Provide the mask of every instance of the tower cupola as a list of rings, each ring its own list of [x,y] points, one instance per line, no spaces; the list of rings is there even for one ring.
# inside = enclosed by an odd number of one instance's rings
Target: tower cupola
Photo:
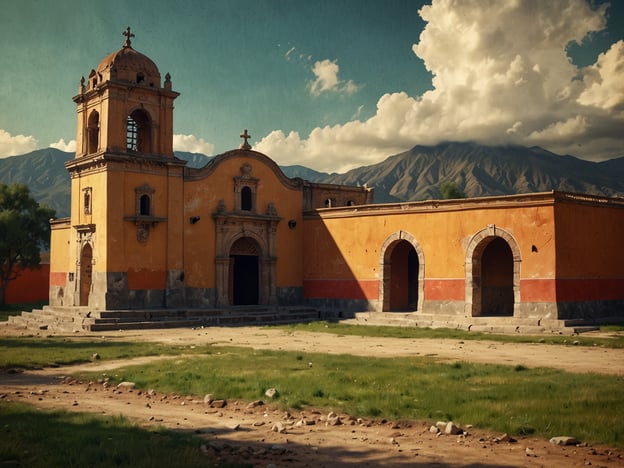
[[[129,27],[122,33],[126,39],[121,49],[108,55],[90,72],[87,80],[80,80],[79,94],[73,98],[77,105],[78,118],[77,133],[76,158],[103,153],[123,153],[134,157],[150,155],[173,158],[173,102],[179,94],[172,90],[171,77],[167,72],[162,88],[160,71],[152,59],[133,49],[131,40],[134,36]]]

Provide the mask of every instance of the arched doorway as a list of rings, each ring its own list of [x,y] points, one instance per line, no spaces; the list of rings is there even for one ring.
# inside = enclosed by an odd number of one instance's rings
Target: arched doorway
[[[472,237],[467,250],[466,265],[466,310],[472,316],[513,316],[516,304],[520,304],[520,253],[516,240],[507,232],[494,226],[489,226]]]
[[[514,304],[513,277],[513,256],[509,245],[501,237],[496,237],[487,243],[481,257],[481,316],[513,316]]]
[[[79,290],[80,299],[79,306],[88,306],[89,296],[91,290],[92,280],[92,247],[87,243],[82,247],[80,262],[80,292]]]
[[[383,277],[381,282],[380,299],[382,311],[407,311],[412,312],[422,308],[423,293],[424,259],[420,246],[411,235],[401,231],[390,236],[382,246],[381,255]]]
[[[260,248],[257,242],[253,239],[249,237],[243,237],[234,242],[230,250],[230,279],[229,296],[230,304],[235,305],[254,305],[259,304],[260,282]]]

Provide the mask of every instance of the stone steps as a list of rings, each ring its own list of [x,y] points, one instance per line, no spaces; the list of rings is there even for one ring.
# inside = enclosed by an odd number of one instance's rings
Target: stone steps
[[[11,325],[28,329],[40,329],[69,332],[80,331],[106,331],[195,327],[208,326],[233,326],[281,324],[314,321],[319,319],[319,312],[315,309],[307,307],[271,307],[255,306],[233,307],[221,309],[168,309],[93,311],[86,307],[62,308],[45,306],[43,310],[34,310],[30,312],[24,312],[19,316],[10,317],[8,321]]]
[[[357,312],[354,317],[343,321],[344,323],[368,325],[413,327],[443,328],[460,329],[477,332],[537,334],[552,333],[572,334],[596,330],[600,328],[580,319],[568,320],[507,317],[492,316],[484,317],[468,317],[457,315],[431,314],[416,312],[407,313],[403,312]]]

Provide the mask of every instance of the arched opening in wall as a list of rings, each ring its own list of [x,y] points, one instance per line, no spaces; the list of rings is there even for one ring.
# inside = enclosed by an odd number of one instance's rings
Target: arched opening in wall
[[[87,153],[90,154],[97,152],[99,145],[99,113],[94,110],[89,116],[87,127]]]
[[[241,210],[246,211],[252,211],[252,191],[250,187],[246,186],[242,188],[241,193]]]
[[[479,316],[513,316],[514,310],[514,260],[512,251],[508,243],[500,236],[483,240],[484,248],[475,249],[475,256],[481,251],[480,260],[472,263],[477,265],[480,263],[480,281],[474,281],[476,275],[473,271],[473,284],[480,285],[481,308]]]
[[[384,281],[384,301],[386,305],[385,311],[417,311],[419,300],[419,270],[420,266],[417,252],[411,243],[405,240],[399,240],[390,245],[385,254],[385,263],[384,274],[390,281]]]
[[[79,299],[79,306],[87,306],[92,283],[92,247],[87,242],[82,248],[80,260],[80,276]]]
[[[150,118],[144,110],[137,109],[127,116],[126,125],[126,149],[129,151],[134,151],[146,153],[151,152]]]
[[[260,247],[254,239],[249,237],[243,237],[234,242],[230,250],[229,293],[230,304],[235,305],[255,305],[259,304],[260,282]]]

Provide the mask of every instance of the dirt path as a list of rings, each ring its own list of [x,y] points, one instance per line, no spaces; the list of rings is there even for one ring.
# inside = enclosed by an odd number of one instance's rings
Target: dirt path
[[[135,364],[159,358],[154,357],[119,361],[106,361],[18,374],[0,374],[0,398],[27,402],[39,407],[93,412],[110,415],[122,414],[145,426],[158,425],[197,432],[206,440],[203,450],[225,460],[244,461],[261,468],[269,465],[294,467],[401,466],[459,466],[482,467],[507,466],[602,466],[609,467],[624,466],[624,451],[602,447],[576,446],[560,447],[538,438],[519,438],[516,442],[495,441],[503,435],[466,428],[468,435],[437,435],[429,432],[429,425],[421,422],[366,420],[356,420],[346,415],[339,415],[340,425],[326,414],[310,410],[287,413],[267,405],[248,407],[248,402],[228,401],[224,408],[217,408],[183,396],[143,392],[137,390],[108,388],[98,383],[81,383],[62,377],[78,370],[106,371],[131,363]],[[481,341],[390,339],[343,336],[319,333],[292,332],[265,328],[207,328],[195,330],[172,330],[125,332],[93,336],[105,340],[146,340],[174,344],[194,345],[207,344],[246,346],[254,348],[378,356],[430,356],[438,359],[554,367],[575,372],[596,372],[624,376],[624,350],[538,344],[524,345]]]

